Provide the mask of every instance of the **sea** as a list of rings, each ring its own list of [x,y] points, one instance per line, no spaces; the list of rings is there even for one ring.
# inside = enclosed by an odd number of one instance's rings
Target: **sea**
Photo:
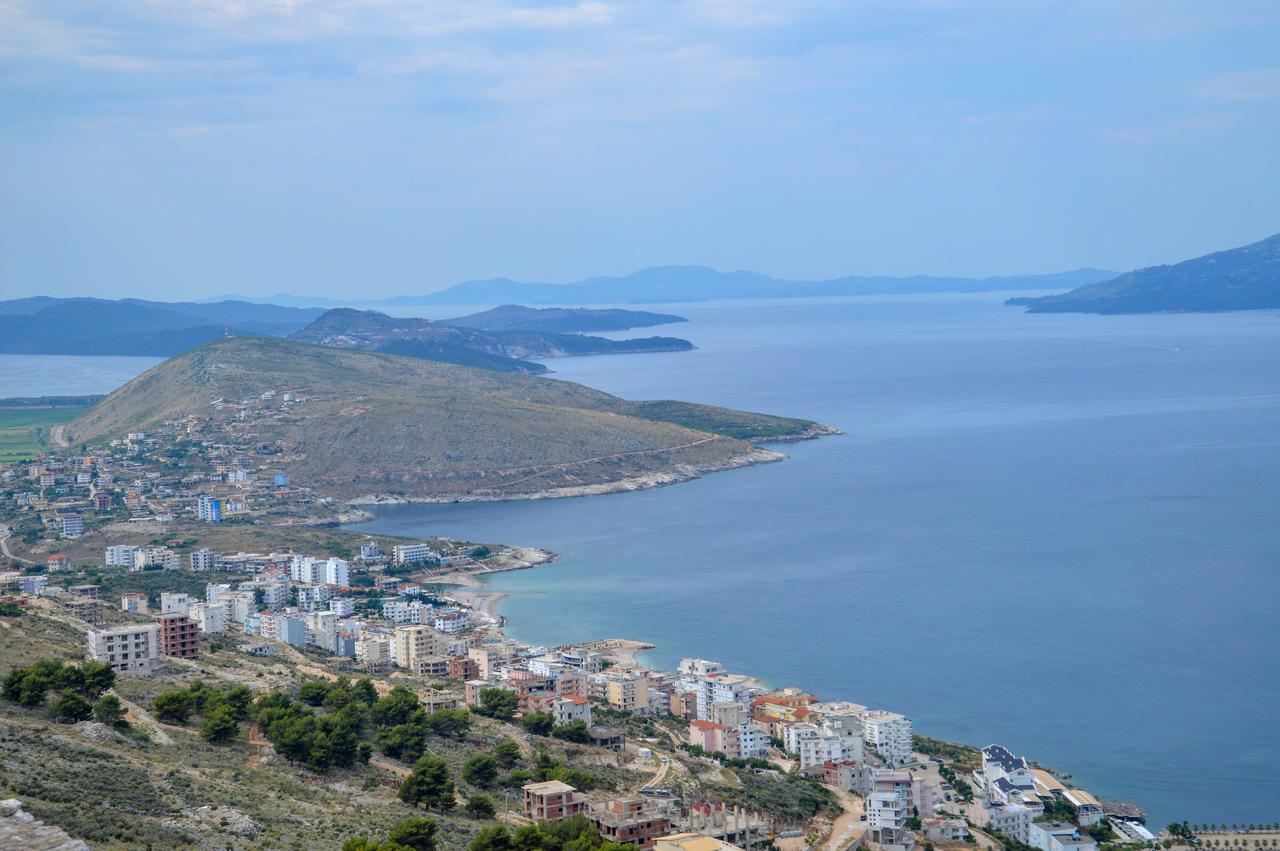
[[[560,555],[554,564],[490,578],[514,637],[547,646],[616,636],[653,642],[645,661],[669,669],[685,656],[709,658],[768,682],[905,713],[920,733],[979,746],[996,742],[1047,766],[1103,798],[1137,801],[1153,823],[1263,823],[1280,818],[1280,312],[1140,316],[1032,315],[989,293],[645,306],[691,320],[643,332],[687,337],[696,351],[549,360],[555,375],[633,399],[681,399],[812,419],[840,428],[844,435],[779,446],[789,459],[650,491],[564,500],[387,507],[361,529],[410,536],[438,535],[547,548]],[[0,397],[12,393],[0,359]],[[466,313],[432,307],[429,317]]]

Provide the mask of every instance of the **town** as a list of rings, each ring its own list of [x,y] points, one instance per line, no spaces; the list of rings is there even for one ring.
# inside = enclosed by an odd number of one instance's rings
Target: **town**
[[[187,720],[152,693],[149,712],[127,684],[173,676],[193,690],[193,671],[217,658],[227,677],[257,693],[260,705],[286,665],[297,697],[368,680],[379,704],[404,691],[427,718],[459,713],[514,733],[529,764],[552,759],[543,748],[561,744],[597,774],[570,762],[557,771],[516,773],[502,804],[476,804],[502,830],[564,822],[587,825],[602,843],[664,849],[873,847],[891,851],[964,845],[1057,851],[1196,843],[1189,825],[1153,834],[1136,805],[1097,799],[1060,776],[995,743],[980,750],[919,736],[901,713],[768,685],[708,659],[685,658],[673,672],[642,665],[643,643],[607,637],[581,646],[535,647],[514,640],[472,586],[483,573],[534,567],[554,559],[547,551],[441,538],[414,541],[334,530],[342,509],[290,478],[290,449],[264,438],[271,423],[308,401],[305,388],[280,389],[239,401],[215,400],[234,417],[171,421],[152,433],[133,433],[97,451],[84,447],[0,468],[4,493],[0,544],[12,570],[0,575],[0,604],[8,615],[44,619],[78,632],[83,660],[114,672],[117,692],[128,692],[129,721],[167,739],[175,734],[158,716]],[[363,761],[389,775],[402,800],[431,751],[420,735],[410,747],[389,728],[364,747]],[[250,731],[249,743],[289,753],[262,722]],[[296,771],[312,770],[318,784],[331,763],[309,753]],[[619,775],[602,783],[602,765]]]

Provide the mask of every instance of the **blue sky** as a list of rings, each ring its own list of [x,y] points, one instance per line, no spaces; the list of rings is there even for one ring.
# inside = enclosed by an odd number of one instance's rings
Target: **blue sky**
[[[857,274],[1007,274],[1095,266],[1128,269],[1254,241],[1280,229],[1280,4],[1273,2],[1149,2],[716,0],[546,3],[481,0],[0,0],[0,292],[164,297],[284,291],[346,297],[428,292],[464,279],[496,276],[558,281],[667,263],[694,263],[801,278]]]

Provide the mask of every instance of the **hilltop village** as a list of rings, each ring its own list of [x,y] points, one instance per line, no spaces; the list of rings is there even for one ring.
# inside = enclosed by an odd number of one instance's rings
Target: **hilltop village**
[[[59,829],[96,847],[374,847],[754,849],[871,847],[899,851],[968,845],[1049,851],[1201,843],[1188,824],[1155,835],[1135,805],[1103,800],[997,744],[978,749],[922,737],[901,714],[760,682],[711,660],[685,658],[675,671],[654,670],[637,659],[645,644],[605,636],[584,646],[532,647],[510,638],[478,587],[481,574],[547,564],[555,556],[540,550],[441,538],[409,540],[341,531],[335,524],[360,517],[290,476],[290,448],[260,438],[266,424],[309,404],[306,388],[280,388],[248,400],[217,400],[233,417],[181,419],[95,447],[75,447],[0,468],[0,543],[9,570],[0,575],[0,661],[4,674],[0,785],[16,798],[0,810],[0,836]],[[59,768],[41,780],[16,767],[27,760],[60,767],[77,748],[108,764],[105,781]],[[232,792],[252,782],[282,790],[248,806]],[[389,843],[417,830],[418,844]]]

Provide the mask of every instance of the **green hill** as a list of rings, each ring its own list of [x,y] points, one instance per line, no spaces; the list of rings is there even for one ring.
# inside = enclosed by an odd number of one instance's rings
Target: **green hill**
[[[722,469],[781,458],[740,438],[790,439],[832,432],[812,422],[679,402],[635,403],[574,383],[357,350],[327,347],[269,338],[234,338],[214,342],[168,360],[119,389],[67,426],[67,437],[74,442],[99,442],[132,431],[150,431],[165,420],[190,417],[216,424],[235,420],[237,411],[210,404],[218,400],[255,400],[266,390],[292,391],[307,401],[284,408],[277,402],[256,405],[251,425],[256,441],[277,443],[297,481],[344,500],[384,494],[409,499],[499,498],[596,492],[667,483]]]
[[[475,314],[444,320],[445,324],[491,331],[513,330],[564,333],[577,333],[593,331],[617,331],[687,321],[683,316],[622,309],[555,308],[535,308],[508,304]]]
[[[1042,297],[1009,299],[1006,304],[1024,306],[1034,313],[1057,312],[1083,312],[1111,314],[1163,312],[1201,312],[1280,308],[1280,238],[1279,234],[1249,245],[1214,253],[1175,264],[1138,269],[1108,280],[1079,287],[1063,294]]]

